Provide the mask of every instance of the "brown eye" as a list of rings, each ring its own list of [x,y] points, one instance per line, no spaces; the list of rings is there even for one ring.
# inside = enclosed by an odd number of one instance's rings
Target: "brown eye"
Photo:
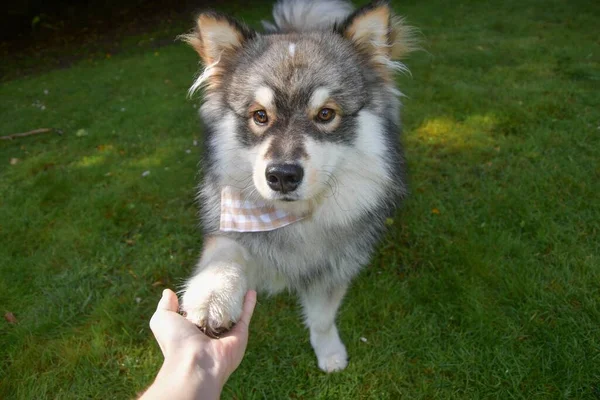
[[[262,110],[258,110],[253,113],[253,118],[256,124],[261,125],[265,125],[268,121],[268,117],[266,111]]]
[[[333,109],[327,108],[323,108],[318,112],[317,117],[317,121],[320,122],[325,123],[331,121],[335,116],[335,112]]]

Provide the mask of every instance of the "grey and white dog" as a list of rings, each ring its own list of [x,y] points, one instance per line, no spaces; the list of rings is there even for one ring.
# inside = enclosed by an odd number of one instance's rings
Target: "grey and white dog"
[[[399,94],[393,74],[406,68],[399,60],[414,48],[411,28],[393,13],[387,2],[377,1],[357,10],[343,0],[282,0],[273,7],[274,23],[263,22],[266,33],[259,33],[227,16],[211,11],[198,16],[196,29],[182,38],[200,54],[205,68],[190,90],[206,89],[200,114],[204,123],[205,145],[204,175],[199,194],[204,235],[204,248],[195,273],[187,282],[182,297],[182,309],[188,318],[209,333],[217,334],[230,328],[240,317],[245,293],[249,288],[274,294],[287,289],[299,295],[320,369],[329,372],[345,369],[348,355],[335,326],[336,313],[350,282],[368,262],[390,216],[406,192],[399,136]],[[220,227],[222,188],[235,187],[244,199],[264,203],[290,215],[304,218],[275,230],[244,232],[223,231]]]

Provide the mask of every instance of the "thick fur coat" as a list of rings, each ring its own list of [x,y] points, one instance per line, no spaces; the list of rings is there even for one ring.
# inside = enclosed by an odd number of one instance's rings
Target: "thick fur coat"
[[[368,262],[390,216],[406,192],[403,159],[400,144],[399,92],[395,84],[394,73],[406,69],[398,60],[414,48],[410,28],[395,16],[387,3],[378,1],[355,11],[348,2],[337,0],[283,0],[274,6],[274,22],[264,22],[266,33],[258,33],[226,16],[211,12],[200,14],[195,31],[183,37],[201,56],[205,67],[190,91],[204,89],[204,103],[201,108],[205,139],[204,174],[199,194],[204,235],[204,248],[195,273],[187,283],[182,296],[182,308],[188,318],[209,333],[218,335],[237,321],[241,313],[244,295],[249,288],[276,294],[285,289],[298,293],[320,369],[329,372],[340,370],[347,366],[347,354],[335,325],[335,316],[349,283]],[[221,190],[226,186],[236,188],[247,200],[265,202],[293,215],[307,215],[303,220],[275,230],[259,232],[224,232],[220,230]]]

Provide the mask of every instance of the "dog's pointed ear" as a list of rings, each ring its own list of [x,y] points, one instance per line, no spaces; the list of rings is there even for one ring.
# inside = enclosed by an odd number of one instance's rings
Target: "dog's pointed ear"
[[[346,20],[342,27],[342,34],[357,45],[370,47],[371,50],[387,52],[389,41],[392,11],[386,1],[376,1],[357,10]]]
[[[231,18],[223,14],[212,12],[206,12],[199,15],[196,22],[196,29],[191,33],[183,35],[180,37],[195,49],[207,66],[218,62],[223,53],[237,50],[242,47],[245,42],[257,35],[253,30]]]
[[[395,15],[387,1],[379,0],[371,3],[357,10],[347,18],[343,24],[337,27],[339,33],[351,41],[360,49],[365,52],[378,64],[396,69],[402,69],[401,64],[392,62],[402,58],[408,53],[417,49],[416,42],[413,35],[413,28],[405,25],[403,19]]]

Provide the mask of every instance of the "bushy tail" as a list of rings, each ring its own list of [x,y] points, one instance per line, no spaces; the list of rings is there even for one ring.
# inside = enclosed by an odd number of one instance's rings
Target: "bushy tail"
[[[273,9],[273,16],[275,23],[262,21],[264,28],[269,32],[298,32],[312,30],[322,29],[342,21],[354,11],[352,4],[344,0],[279,0],[275,5]]]

